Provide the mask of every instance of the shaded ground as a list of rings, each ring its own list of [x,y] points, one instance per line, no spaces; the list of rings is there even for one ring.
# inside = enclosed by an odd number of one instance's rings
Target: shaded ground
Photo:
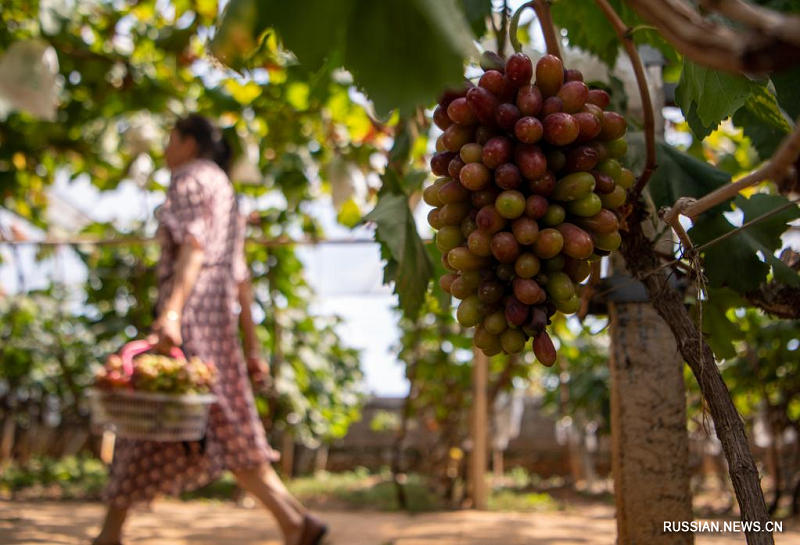
[[[508,513],[463,511],[427,513],[414,515],[365,511],[325,511],[321,513],[332,528],[330,543],[353,545],[452,545],[458,544],[549,545],[612,545],[615,541],[614,510],[609,505],[575,507],[565,512],[537,513]],[[280,545],[278,530],[270,516],[264,510],[239,507],[232,503],[200,501],[182,502],[165,500],[156,504],[152,510],[138,510],[131,519],[126,544],[155,545]],[[102,511],[101,504],[85,502],[16,502],[0,501],[0,545],[40,544],[57,545],[88,544],[97,527]],[[696,540],[696,545],[729,545],[746,543],[742,535],[702,534]],[[777,545],[800,545],[800,523],[786,523],[784,533],[775,535]]]

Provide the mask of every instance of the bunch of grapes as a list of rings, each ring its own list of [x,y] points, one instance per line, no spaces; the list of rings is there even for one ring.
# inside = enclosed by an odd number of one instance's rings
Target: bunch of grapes
[[[541,363],[550,367],[556,360],[556,350],[545,329],[556,312],[570,314],[579,310],[581,285],[590,273],[591,263],[620,246],[618,207],[624,204],[635,176],[618,161],[627,152],[625,119],[616,112],[604,111],[611,97],[603,90],[588,88],[579,70],[565,70],[559,58],[545,54],[534,67],[528,56],[517,52],[506,61],[491,51],[481,55],[482,75],[477,85],[467,81],[461,89],[444,92],[433,115],[434,123],[443,130],[430,163],[432,172],[439,178],[424,190],[424,200],[434,208],[427,219],[436,232],[436,245],[442,253],[442,263],[449,272],[440,278],[440,287],[461,301],[456,314],[461,325],[475,327],[474,344],[488,355],[521,353],[532,336],[533,352]]]
[[[102,389],[132,389],[143,392],[181,394],[200,394],[210,392],[216,378],[217,371],[214,365],[203,361],[196,357],[185,360],[154,354],[143,354],[134,359],[133,374],[129,376],[124,372],[121,359],[117,354],[109,357],[104,367],[99,370],[95,378],[95,386]]]

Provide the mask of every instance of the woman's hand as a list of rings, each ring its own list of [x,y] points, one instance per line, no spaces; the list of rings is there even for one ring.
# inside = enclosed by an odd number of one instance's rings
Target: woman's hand
[[[257,351],[249,351],[246,359],[247,365],[247,369],[252,381],[262,387],[267,387],[271,381],[269,364],[267,362]]]
[[[179,347],[183,344],[181,332],[181,320],[179,315],[174,311],[168,311],[161,314],[153,324],[152,333],[147,339],[153,344],[157,351],[167,354],[174,347]]]

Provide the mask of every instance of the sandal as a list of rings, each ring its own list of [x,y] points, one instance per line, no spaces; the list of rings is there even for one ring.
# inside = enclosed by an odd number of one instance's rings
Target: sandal
[[[321,521],[311,515],[305,515],[303,522],[303,526],[299,545],[320,545],[329,528]]]

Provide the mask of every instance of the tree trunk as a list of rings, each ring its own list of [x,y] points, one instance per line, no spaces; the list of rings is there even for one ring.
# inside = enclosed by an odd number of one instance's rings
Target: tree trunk
[[[609,303],[612,343],[611,366],[611,397],[612,459],[617,510],[618,544],[623,545],[643,544],[654,545],[689,545],[694,543],[693,533],[664,532],[664,521],[692,521],[692,500],[690,486],[688,433],[686,427],[685,387],[682,372],[682,360],[675,350],[675,342],[666,326],[649,303]]]
[[[715,362],[713,353],[702,337],[677,291],[668,284],[666,276],[662,271],[654,272],[660,264],[651,244],[643,232],[640,204],[637,204],[631,216],[627,218],[628,231],[623,231],[623,243],[622,250],[628,269],[645,284],[653,305],[658,313],[669,326],[677,342],[680,352],[690,367],[699,384],[702,394],[708,405],[715,424],[715,429],[726,456],[732,481],[743,521],[758,521],[762,528],[769,519],[759,479],[759,475],[749,447],[743,424]],[[774,541],[771,532],[755,532],[751,530],[746,533],[748,545],[772,545]]]

